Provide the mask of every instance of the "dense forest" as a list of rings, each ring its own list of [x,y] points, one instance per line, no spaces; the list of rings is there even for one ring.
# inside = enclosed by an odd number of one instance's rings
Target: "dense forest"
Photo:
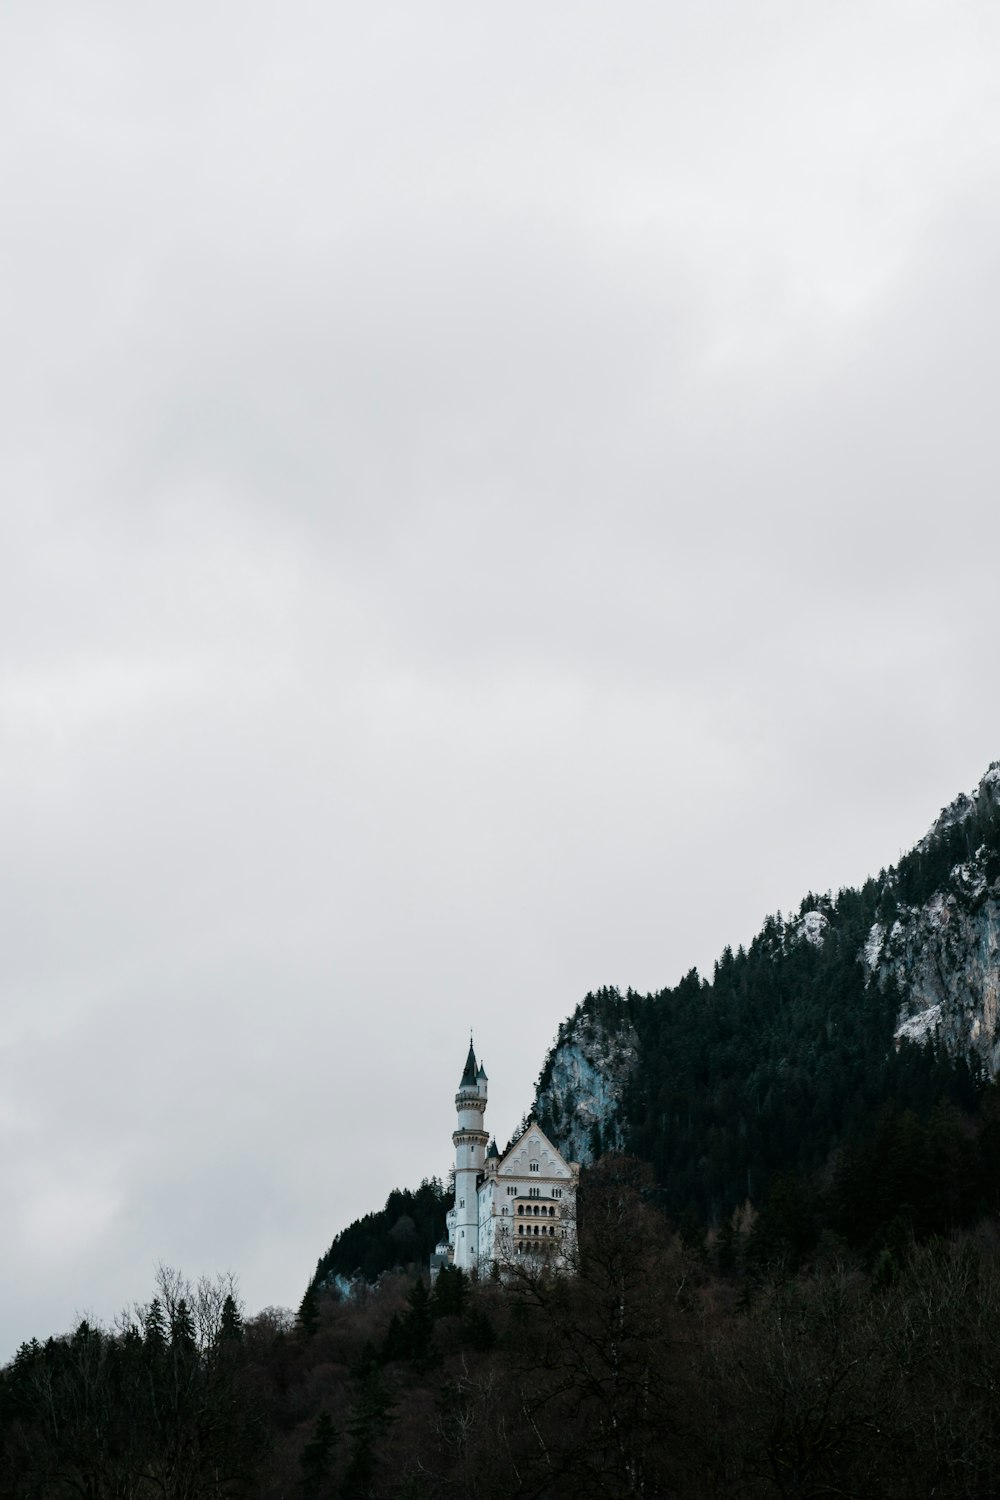
[[[445,1215],[452,1196],[439,1179],[424,1179],[416,1191],[396,1189],[390,1194],[383,1209],[367,1214],[337,1234],[328,1250],[320,1257],[312,1282],[317,1287],[337,1287],[338,1280],[347,1281],[357,1278],[373,1281],[386,1270],[413,1262],[426,1266],[435,1247],[445,1234]]]
[[[886,1110],[875,1134],[837,1161],[828,1181],[779,1181],[760,1215],[741,1213],[707,1236],[689,1222],[678,1231],[662,1213],[650,1168],[629,1158],[607,1158],[583,1176],[578,1264],[572,1277],[524,1272],[476,1281],[446,1270],[432,1288],[414,1272],[306,1301],[298,1320],[273,1310],[245,1319],[233,1287],[162,1272],[150,1303],[124,1313],[112,1330],[81,1324],[70,1336],[27,1344],[0,1374],[0,1493],[14,1500],[297,1496],[305,1500],[417,1500],[460,1495],[617,1500],[626,1496],[739,1497],[983,1497],[1000,1492],[1000,1343],[1000,1242],[993,1213],[1000,1198],[1000,1098],[989,1089],[975,1122],[942,1104],[924,1124],[906,1111]]]
[[[628,1008],[640,1038],[642,1062],[622,1104],[626,1149],[653,1164],[668,1208],[675,1213],[693,1212],[706,1223],[720,1224],[742,1200],[761,1201],[777,1175],[818,1170],[836,1147],[871,1129],[881,1109],[888,1103],[925,1115],[941,1098],[971,1110],[986,1080],[974,1058],[954,1057],[931,1039],[923,1046],[892,1045],[900,997],[893,986],[866,985],[859,955],[869,923],[873,894],[845,892],[825,905],[828,922],[821,947],[795,937],[791,942],[777,919],[772,919],[746,952],[725,951],[709,984],[692,972],[674,990],[652,997],[633,997]]]

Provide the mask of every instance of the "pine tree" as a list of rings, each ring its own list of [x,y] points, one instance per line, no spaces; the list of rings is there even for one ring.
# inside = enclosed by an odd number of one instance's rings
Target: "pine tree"
[[[433,1317],[460,1316],[464,1307],[468,1285],[467,1278],[460,1267],[445,1266],[439,1271],[431,1298]]]
[[[422,1362],[428,1357],[433,1333],[433,1316],[430,1295],[424,1282],[418,1279],[414,1284],[407,1298],[408,1310],[403,1319],[407,1347],[409,1358],[417,1362]]]
[[[154,1358],[162,1354],[167,1346],[167,1330],[162,1305],[158,1297],[154,1297],[147,1310],[143,1322],[143,1334],[145,1346],[150,1356]]]
[[[317,1500],[327,1486],[331,1471],[333,1454],[337,1443],[338,1434],[328,1413],[323,1409],[318,1416],[310,1439],[305,1446],[300,1457],[301,1487],[304,1495],[310,1500]]]
[[[300,1304],[297,1315],[297,1326],[306,1339],[311,1338],[318,1328],[319,1319],[318,1296],[316,1285],[313,1281],[308,1287]]]
[[[369,1342],[353,1372],[356,1394],[347,1429],[352,1442],[351,1454],[343,1478],[341,1500],[369,1500],[374,1491],[378,1458],[378,1445],[391,1423],[394,1403],[373,1348]]]
[[[185,1297],[181,1297],[176,1306],[171,1322],[171,1346],[176,1353],[186,1357],[194,1355],[196,1348],[195,1326],[191,1312]]]
[[[243,1321],[238,1307],[233,1295],[228,1293],[223,1303],[218,1337],[220,1342],[239,1343],[243,1341]]]

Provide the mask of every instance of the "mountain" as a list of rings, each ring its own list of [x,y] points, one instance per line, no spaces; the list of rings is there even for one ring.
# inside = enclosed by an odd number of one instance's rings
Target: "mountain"
[[[836,895],[807,894],[795,915],[770,915],[747,950],[725,948],[709,980],[692,970],[675,986],[649,995],[607,987],[588,994],[560,1028],[537,1081],[533,1113],[564,1155],[587,1166],[609,1151],[631,1154],[653,1165],[661,1202],[676,1219],[718,1226],[748,1200],[758,1207],[776,1182],[791,1173],[806,1178],[830,1170],[831,1152],[890,1130],[880,1118],[888,1106],[926,1120],[941,1100],[973,1113],[985,1086],[1000,1070],[1000,763],[993,764],[972,793],[955,798],[898,865]],[[361,1218],[338,1235],[317,1265],[314,1286],[335,1287],[404,1263],[422,1264],[443,1232],[447,1194],[440,1183],[426,1182],[414,1193],[394,1191],[384,1209]]]
[[[804,899],[794,917],[770,916],[746,951],[725,949],[709,981],[693,970],[676,986],[647,996],[607,988],[588,995],[562,1027],[538,1078],[534,1112],[560,1149],[585,1164],[609,1149],[626,1151],[653,1163],[666,1205],[675,1213],[718,1224],[745,1198],[758,1202],[779,1174],[817,1172],[839,1144],[873,1129],[880,1111],[889,1103],[924,1115],[941,1099],[969,1109],[1000,1064],[1000,763],[994,763],[971,794],[957,797],[900,863],[854,889]]]

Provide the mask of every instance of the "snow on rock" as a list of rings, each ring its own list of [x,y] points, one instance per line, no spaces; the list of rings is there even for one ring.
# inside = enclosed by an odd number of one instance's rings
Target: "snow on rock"
[[[939,1002],[914,1015],[909,1017],[899,1025],[894,1035],[896,1042],[906,1039],[918,1043],[924,1041],[940,1024],[942,1007]]]
[[[950,828],[966,822],[982,800],[1000,802],[1000,762],[992,764],[971,794],[962,793],[943,809],[928,832],[916,845],[917,850],[925,852],[929,849],[938,835]]]
[[[981,847],[974,862],[956,865],[952,870],[950,876],[950,883],[964,895],[974,900],[986,891],[988,883],[980,860],[985,851]]]
[[[885,928],[877,921],[871,928],[863,948],[863,962],[869,975],[874,971],[880,957],[885,939]]]
[[[943,928],[948,925],[954,903],[945,892],[938,891],[934,894],[925,905],[923,912],[925,923],[934,928]]]
[[[829,924],[828,919],[823,913],[817,910],[812,910],[803,914],[795,925],[796,936],[808,942],[815,947],[822,947],[825,931]]]

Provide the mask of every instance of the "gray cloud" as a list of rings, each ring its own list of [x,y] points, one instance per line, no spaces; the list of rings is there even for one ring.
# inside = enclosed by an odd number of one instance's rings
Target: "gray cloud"
[[[11,7],[0,68],[3,216],[0,503],[0,898],[4,1005],[0,1017],[0,1194],[5,1205],[0,1350],[147,1293],[155,1260],[240,1273],[250,1303],[294,1302],[334,1232],[400,1184],[448,1167],[453,1081],[471,1023],[492,1075],[491,1124],[504,1138],[519,1118],[555,1026],[589,987],[668,984],[813,887],[856,881],[894,857],[998,751],[990,673],[998,463],[991,431],[997,343],[997,15],[980,5],[887,4],[820,13],[795,7],[509,6],[502,17],[457,7],[183,6],[155,17],[115,5]]]

